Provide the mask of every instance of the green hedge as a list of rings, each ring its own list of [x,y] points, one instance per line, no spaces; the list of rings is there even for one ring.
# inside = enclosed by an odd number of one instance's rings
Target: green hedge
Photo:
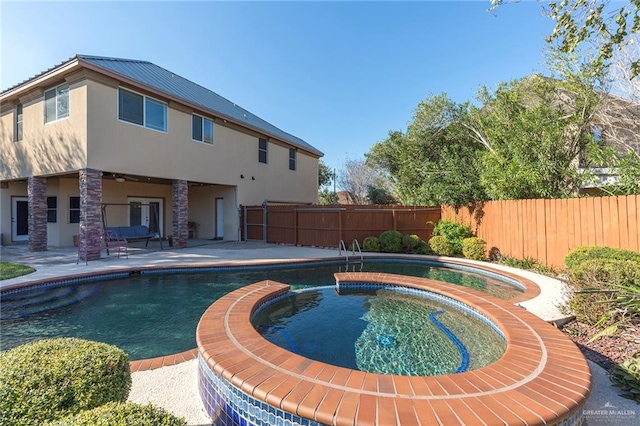
[[[402,237],[402,246],[404,251],[408,253],[415,253],[416,248],[422,240],[421,240],[419,236],[415,235],[407,235]]]
[[[4,426],[17,425],[24,426],[39,425],[46,421],[58,419],[85,409],[90,409],[112,401],[121,402],[126,400],[131,386],[131,379],[128,354],[115,346],[73,338],[60,338],[38,341],[17,347],[5,352],[0,352],[0,418]]]
[[[402,241],[403,235],[399,231],[393,230],[389,230],[382,233],[379,238],[380,243],[382,252],[393,253],[398,253],[402,252]]]
[[[371,237],[366,237],[363,242],[363,245],[362,250],[368,252],[380,252],[381,249],[379,240],[377,237],[369,236]]]
[[[427,242],[421,240],[414,249],[413,253],[418,254],[428,255],[433,254],[433,252]]]
[[[638,308],[637,295],[640,288],[640,263],[628,260],[604,259],[588,259],[574,267],[570,273],[570,281],[572,285],[572,293],[569,304],[577,319],[591,325],[597,324],[603,326],[612,324],[624,318],[631,319],[639,315]],[[626,290],[622,287],[627,287],[632,290]]]
[[[473,237],[473,232],[469,227],[449,220],[440,220],[435,226],[433,232],[433,236],[443,236],[453,248],[453,254],[462,254],[462,243],[465,238]]]
[[[640,263],[640,253],[634,251],[622,249],[617,249],[608,247],[588,246],[583,247],[578,247],[567,254],[565,258],[565,264],[570,271],[574,269],[586,260],[597,259],[627,260],[630,261]]]
[[[455,253],[453,246],[447,240],[444,236],[438,235],[439,236],[434,236],[430,239],[428,243],[432,251],[436,254],[442,256],[453,256]]]
[[[466,238],[462,241],[462,253],[464,257],[469,259],[476,260],[481,260],[481,261],[486,259],[485,241],[477,237],[472,237]]]
[[[185,420],[175,416],[163,409],[152,405],[140,405],[132,403],[122,403],[110,402],[102,406],[81,412],[47,424],[47,426],[182,426],[186,424]]]

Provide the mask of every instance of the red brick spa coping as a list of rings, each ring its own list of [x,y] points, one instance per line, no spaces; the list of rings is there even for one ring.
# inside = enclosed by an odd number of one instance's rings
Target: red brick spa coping
[[[257,399],[284,410],[326,424],[344,425],[483,424],[521,424],[532,425],[557,424],[571,418],[585,403],[591,391],[591,374],[587,362],[577,347],[556,328],[509,301],[501,300],[475,290],[428,279],[379,273],[337,273],[336,282],[372,282],[423,289],[455,299],[476,309],[494,322],[505,335],[507,346],[505,353],[497,362],[476,370],[450,375],[426,377],[373,374],[334,366],[302,357],[270,343],[255,330],[250,321],[255,309],[272,297],[289,291],[289,286],[273,281],[263,281],[234,291],[214,302],[203,315],[197,329],[198,352],[210,368],[236,387]]]

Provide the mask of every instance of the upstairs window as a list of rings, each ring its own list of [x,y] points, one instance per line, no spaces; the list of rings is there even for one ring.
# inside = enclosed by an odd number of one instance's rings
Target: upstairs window
[[[296,149],[292,148],[290,149],[289,150],[289,170],[296,170]]]
[[[261,163],[267,164],[267,140],[263,138],[259,138],[258,155],[258,161]]]
[[[44,92],[45,103],[44,101],[45,108],[45,123],[51,122],[65,118],[69,116],[69,84],[64,84]]]
[[[22,104],[18,104],[16,105],[15,128],[15,141],[21,141],[23,137],[23,106]]]
[[[198,141],[209,144],[214,144],[214,131],[213,120],[193,114],[192,117],[192,139]]]
[[[165,132],[167,131],[167,107],[166,103],[120,88],[119,87],[118,106],[118,118],[123,121],[142,126],[152,129]]]

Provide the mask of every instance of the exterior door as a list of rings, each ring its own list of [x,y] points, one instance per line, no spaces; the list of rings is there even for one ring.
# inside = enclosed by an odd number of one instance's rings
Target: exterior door
[[[163,199],[143,198],[132,198],[128,198],[129,208],[129,226],[143,225],[148,227],[151,232],[161,234],[160,232],[163,228]]]
[[[215,228],[215,239],[224,239],[224,198],[216,198],[215,203],[216,203],[215,210],[216,214],[215,221],[216,219]]]
[[[28,219],[29,215],[29,206],[27,197],[12,197],[12,241],[16,242],[21,241],[28,241],[29,235]]]

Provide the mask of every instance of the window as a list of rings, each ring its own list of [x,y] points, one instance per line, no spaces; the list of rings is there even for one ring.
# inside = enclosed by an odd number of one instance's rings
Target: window
[[[258,155],[258,162],[266,164],[267,162],[267,140],[262,138],[259,138]]]
[[[121,88],[119,89],[118,110],[118,118],[123,121],[143,126],[148,128],[165,132],[167,131],[167,104],[148,97]]]
[[[45,101],[45,123],[51,122],[65,118],[69,116],[69,84],[63,84],[47,91],[44,93]]]
[[[22,104],[18,104],[16,105],[15,128],[15,141],[21,141],[23,137],[23,106]]]
[[[290,149],[289,150],[289,170],[296,170],[296,149],[292,148]]]
[[[49,196],[51,197],[47,197],[47,223],[56,223],[57,221],[57,197],[53,196]]]
[[[73,197],[70,197],[69,210],[69,223],[80,223],[80,197],[75,196],[71,196]]]
[[[214,144],[214,133],[213,120],[206,118],[196,115],[192,115],[192,139],[198,141],[210,144]]]

